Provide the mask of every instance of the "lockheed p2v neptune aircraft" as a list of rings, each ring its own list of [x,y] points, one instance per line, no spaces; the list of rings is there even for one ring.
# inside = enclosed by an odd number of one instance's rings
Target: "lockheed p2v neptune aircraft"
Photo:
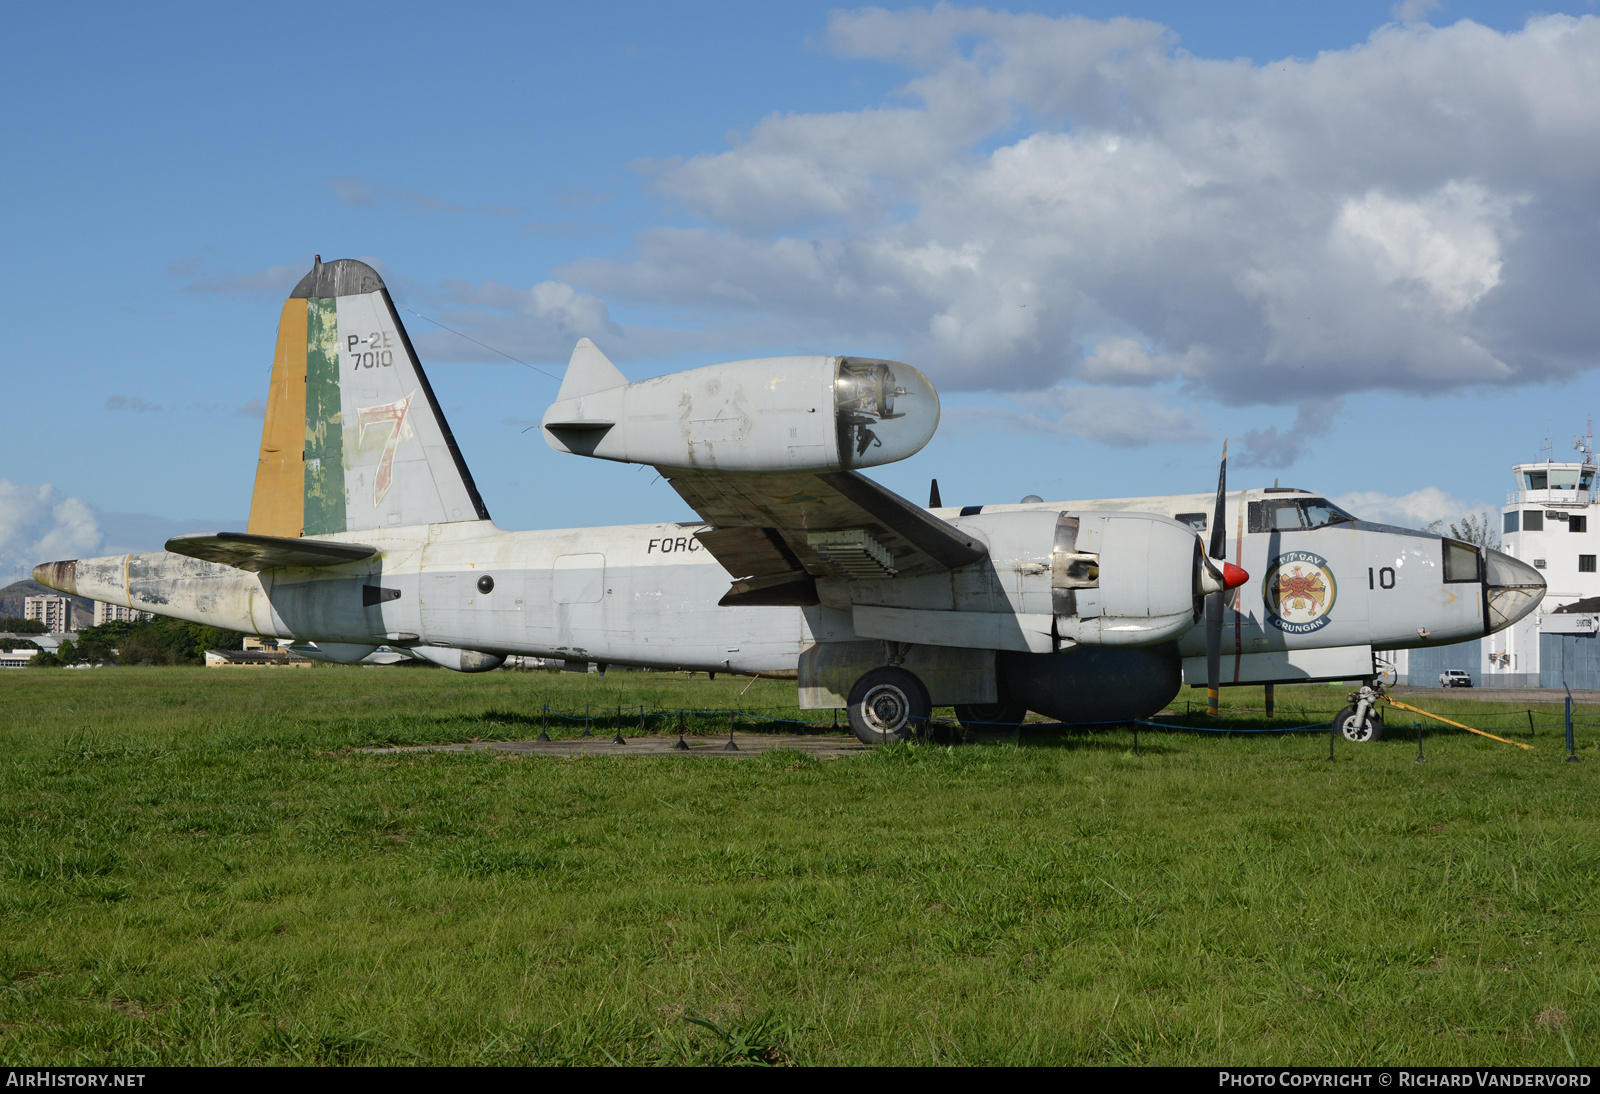
[[[283,305],[248,530],[175,536],[162,552],[43,563],[33,576],[54,589],[178,618],[286,640],[317,658],[354,663],[385,644],[462,672],[494,669],[509,655],[796,678],[802,709],[847,708],[852,730],[870,744],[908,738],[937,706],[952,706],[965,724],[1019,722],[1029,710],[1076,724],[1128,720],[1159,712],[1188,680],[1218,686],[1375,677],[1381,651],[1460,641],[1502,629],[1535,608],[1545,591],[1539,572],[1507,555],[1435,535],[1364,522],[1305,490],[1272,489],[1128,499],[920,508],[864,476],[859,469],[902,460],[924,447],[940,420],[936,390],[917,370],[898,362],[843,356],[784,357],[720,364],[630,383],[587,338],[579,343],[541,429],[547,444],[566,454],[655,466],[701,518],[691,523],[508,532],[492,523],[381,278],[364,262],[319,260]],[[1347,737],[1366,740],[1382,729],[1365,703],[1341,716]]]

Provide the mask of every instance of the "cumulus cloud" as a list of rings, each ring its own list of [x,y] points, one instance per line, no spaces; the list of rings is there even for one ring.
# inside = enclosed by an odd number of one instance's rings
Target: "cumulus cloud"
[[[177,276],[191,277],[190,283],[185,287],[187,291],[202,293],[234,294],[238,293],[286,296],[310,268],[310,260],[294,265],[277,265],[254,271],[242,273],[229,270],[198,276],[198,264],[188,261],[173,264],[169,269]]]
[[[1024,406],[1013,408],[955,406],[945,410],[942,418],[957,430],[973,426],[1010,432],[1050,433],[1078,437],[1117,448],[1141,447],[1155,443],[1203,444],[1213,437],[1200,415],[1186,409],[1170,406],[1143,390],[1060,385],[1030,397]]]
[[[445,328],[417,338],[422,357],[441,360],[479,360],[504,354],[520,359],[565,363],[579,338],[589,337],[602,344],[625,337],[623,329],[611,319],[607,305],[599,298],[579,291],[567,282],[548,280],[524,290],[491,281],[475,284],[453,280],[435,288],[410,282],[410,293],[436,314],[428,317]],[[463,328],[470,332],[467,340],[455,335],[454,328]]]
[[[105,409],[114,411],[125,410],[136,412],[160,412],[163,408],[161,404],[144,400],[141,396],[128,397],[118,394],[107,396],[105,403]]]
[[[699,222],[643,231],[628,254],[570,264],[561,279],[608,301],[664,308],[725,333],[898,351],[949,390],[1047,390],[1063,380],[1120,386],[1165,384],[1230,404],[1300,405],[1365,391],[1436,393],[1465,385],[1516,385],[1561,378],[1591,367],[1600,346],[1600,312],[1587,305],[1600,290],[1600,111],[1600,19],[1544,15],[1507,34],[1464,21],[1439,29],[1424,23],[1430,4],[1412,0],[1365,42],[1307,60],[1215,61],[1184,53],[1169,30],[1148,20],[1063,18],[952,8],[834,13],[826,40],[835,54],[909,70],[899,101],[831,114],[778,114],[757,120],[725,151],[637,164],[651,185]],[[1284,454],[1282,437],[1261,436],[1254,450]]]
[[[1423,529],[1436,520],[1447,525],[1470,515],[1489,514],[1491,526],[1497,525],[1499,506],[1480,501],[1467,502],[1435,487],[1428,487],[1405,495],[1393,496],[1374,491],[1351,492],[1332,499],[1343,508],[1363,519],[1404,527]]]
[[[93,510],[87,502],[63,495],[52,483],[20,483],[0,477],[0,584],[7,584],[29,576],[32,566],[40,562],[80,557],[92,554],[101,543],[102,535]]]

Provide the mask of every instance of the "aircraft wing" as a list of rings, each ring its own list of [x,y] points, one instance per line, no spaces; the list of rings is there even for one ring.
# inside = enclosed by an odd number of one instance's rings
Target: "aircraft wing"
[[[252,572],[279,567],[321,567],[360,561],[377,554],[377,548],[365,545],[301,538],[277,537],[244,533],[223,532],[212,534],[188,534],[171,538],[164,544],[167,551]]]
[[[816,577],[855,579],[936,573],[977,562],[987,553],[982,543],[855,471],[741,473],[657,468],[711,528],[696,536],[736,580],[723,605],[816,603]]]

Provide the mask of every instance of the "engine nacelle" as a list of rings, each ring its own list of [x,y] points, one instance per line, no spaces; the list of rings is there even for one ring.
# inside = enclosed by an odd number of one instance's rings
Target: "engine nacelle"
[[[918,452],[934,434],[941,416],[937,394],[931,383],[917,370],[900,362],[848,357],[799,356],[761,359],[714,365],[613,387],[556,402],[547,409],[542,422],[544,439],[555,450],[604,459],[666,467],[742,472],[821,471],[870,467],[898,461]]]
[[[1221,575],[1206,562],[1195,530],[1167,517],[1141,513],[1026,510],[958,517],[951,522],[987,547],[986,558],[946,574],[861,581],[818,581],[823,604],[851,611],[856,637],[924,645],[1050,653],[1082,646],[1153,646],[1169,641],[1191,629],[1200,618],[1201,594],[1223,588]]]
[[[1058,636],[1086,645],[1149,645],[1178,637],[1198,622],[1197,599],[1204,571],[1203,555],[1194,529],[1169,518],[1150,514],[1105,512],[1058,514],[1050,567],[1053,613]]]

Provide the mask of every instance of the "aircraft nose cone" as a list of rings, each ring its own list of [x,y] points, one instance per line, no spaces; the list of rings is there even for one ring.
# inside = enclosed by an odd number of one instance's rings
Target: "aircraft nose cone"
[[[1489,610],[1488,628],[1491,632],[1500,630],[1523,618],[1537,608],[1546,591],[1546,584],[1542,575],[1533,567],[1503,552],[1485,549]]]

